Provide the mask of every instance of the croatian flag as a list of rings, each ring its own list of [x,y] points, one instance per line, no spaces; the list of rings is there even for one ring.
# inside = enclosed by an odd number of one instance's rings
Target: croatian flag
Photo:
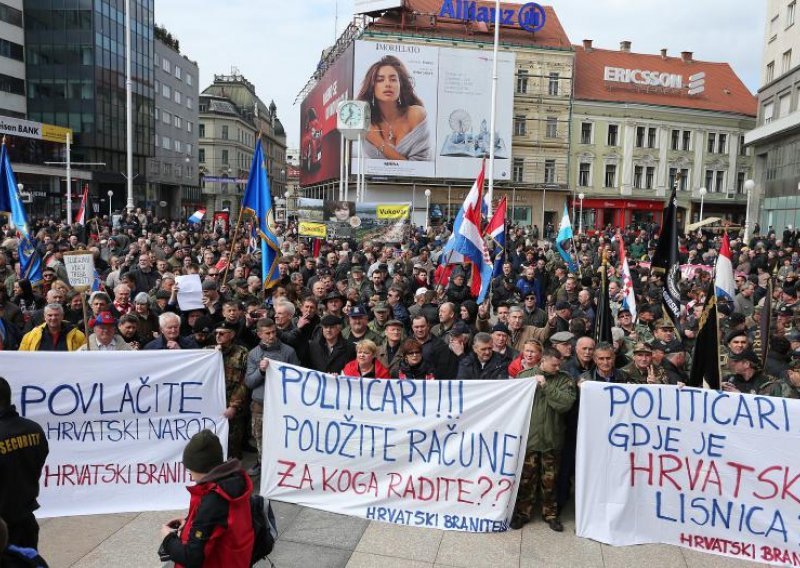
[[[85,185],[79,210],[77,214],[74,222],[83,226],[86,222],[86,213],[88,202],[88,192],[89,190],[88,185]]]
[[[634,321],[636,320],[637,314],[636,302],[634,289],[626,253],[624,240],[619,236],[619,241],[620,263],[622,267],[622,287],[623,297],[622,306],[629,310]]]
[[[502,273],[502,265],[504,261],[506,237],[505,233],[506,227],[507,201],[505,195],[501,200],[496,211],[486,227],[484,233],[493,239],[497,248],[494,259],[494,266],[492,276],[494,278]]]
[[[201,223],[204,217],[206,212],[206,208],[200,208],[188,218],[188,222],[194,224]]]
[[[566,205],[565,203],[564,210],[558,234],[557,234],[555,241],[555,247],[560,255],[567,265],[571,272],[575,272],[577,270],[577,266],[571,255],[563,248],[562,243],[566,241],[571,241],[573,237],[573,232]]]
[[[492,272],[492,266],[488,250],[480,229],[481,224],[482,192],[485,173],[485,164],[484,164],[463,205],[457,216],[454,226],[453,234],[444,249],[443,256],[447,262],[462,262],[466,259],[472,263],[472,270],[471,293],[476,297],[479,304],[485,300],[491,280]]]
[[[730,245],[727,231],[723,235],[721,249],[716,264],[715,284],[716,296],[721,299],[725,299],[729,301],[733,301],[736,293],[735,283],[732,266]]]

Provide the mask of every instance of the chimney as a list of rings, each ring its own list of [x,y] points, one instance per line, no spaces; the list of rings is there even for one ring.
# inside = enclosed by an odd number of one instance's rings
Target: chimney
[[[691,63],[693,60],[693,52],[689,51],[682,51],[681,54],[681,58],[683,62],[687,63]]]
[[[593,40],[591,39],[584,39],[583,41],[583,45],[584,51],[589,52],[593,51]]]
[[[668,58],[668,49],[666,48],[662,48],[661,51],[661,57],[664,61],[665,60]]]
[[[624,52],[629,53],[631,49],[631,41],[621,41],[620,44],[620,51]]]

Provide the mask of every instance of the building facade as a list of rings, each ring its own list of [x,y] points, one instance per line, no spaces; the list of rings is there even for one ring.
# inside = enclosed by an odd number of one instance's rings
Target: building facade
[[[179,52],[179,43],[163,29],[157,27],[154,47],[153,71],[155,79],[155,121],[154,156],[147,161],[147,204],[163,215],[174,217],[184,217],[194,212],[201,201],[197,155],[199,114],[198,107],[199,89],[198,85],[199,71],[198,64]]]
[[[751,229],[757,220],[763,234],[772,226],[780,235],[786,227],[796,228],[800,223],[800,68],[800,29],[797,22],[797,6],[795,0],[767,0],[766,42],[762,54],[761,83],[758,94],[758,114],[756,127],[746,135],[746,142],[752,149],[755,159],[754,189],[751,198]]]
[[[3,0],[0,4],[0,115],[25,119],[27,110],[26,99],[26,91],[25,44],[22,0]]]
[[[575,89],[572,118],[570,187],[574,189],[569,204],[576,215],[578,228],[588,230],[653,223],[660,224],[664,201],[677,182],[678,190],[679,224],[693,223],[712,216],[738,223],[744,223],[747,199],[743,184],[752,174],[752,157],[744,145],[744,135],[755,123],[756,101],[728,64],[698,62],[689,51],[670,57],[665,49],[658,55],[632,53],[630,42],[621,42],[619,50],[596,49],[590,39],[575,49]]]
[[[201,96],[199,143],[202,193],[208,208],[212,210],[229,209],[233,220],[238,214],[238,205],[247,180],[254,150],[256,137],[260,133],[267,169],[268,180],[274,197],[282,199],[286,191],[286,137],[283,125],[278,118],[276,105],[272,101],[268,106],[256,95],[255,86],[234,69],[230,75],[215,75],[213,84],[206,88]]]
[[[96,164],[91,166],[74,165],[76,170],[91,169],[90,190],[96,200],[104,200],[110,191],[113,209],[125,208],[127,198],[126,179],[126,116],[124,0],[88,0],[66,4],[52,0],[25,0],[25,33],[28,118],[34,121],[71,128],[73,132],[72,162]],[[153,60],[154,0],[131,0],[131,65],[133,88],[133,167],[134,203],[138,206],[146,205],[146,185],[147,161],[154,153],[154,77]],[[48,186],[48,197],[55,212],[64,210],[65,187],[55,190]],[[75,209],[81,188],[73,186],[72,191]]]

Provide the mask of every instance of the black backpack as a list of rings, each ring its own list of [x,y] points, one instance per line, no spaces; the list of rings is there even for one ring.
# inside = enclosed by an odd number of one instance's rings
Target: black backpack
[[[250,498],[251,514],[252,524],[254,532],[254,542],[250,566],[253,566],[260,561],[268,556],[274,548],[275,539],[277,538],[277,527],[274,513],[268,500],[259,495],[252,494]]]

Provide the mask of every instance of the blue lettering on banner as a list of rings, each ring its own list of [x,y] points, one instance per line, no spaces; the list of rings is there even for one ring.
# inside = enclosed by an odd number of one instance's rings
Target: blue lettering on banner
[[[535,32],[540,30],[544,27],[546,20],[546,13],[542,6],[533,2],[527,3],[516,10],[512,8],[502,8],[497,15],[494,7],[481,6],[471,0],[444,0],[440,8],[439,17],[446,17],[459,20],[481,22],[492,24],[499,18],[500,25],[511,26],[515,25],[529,32]]]

